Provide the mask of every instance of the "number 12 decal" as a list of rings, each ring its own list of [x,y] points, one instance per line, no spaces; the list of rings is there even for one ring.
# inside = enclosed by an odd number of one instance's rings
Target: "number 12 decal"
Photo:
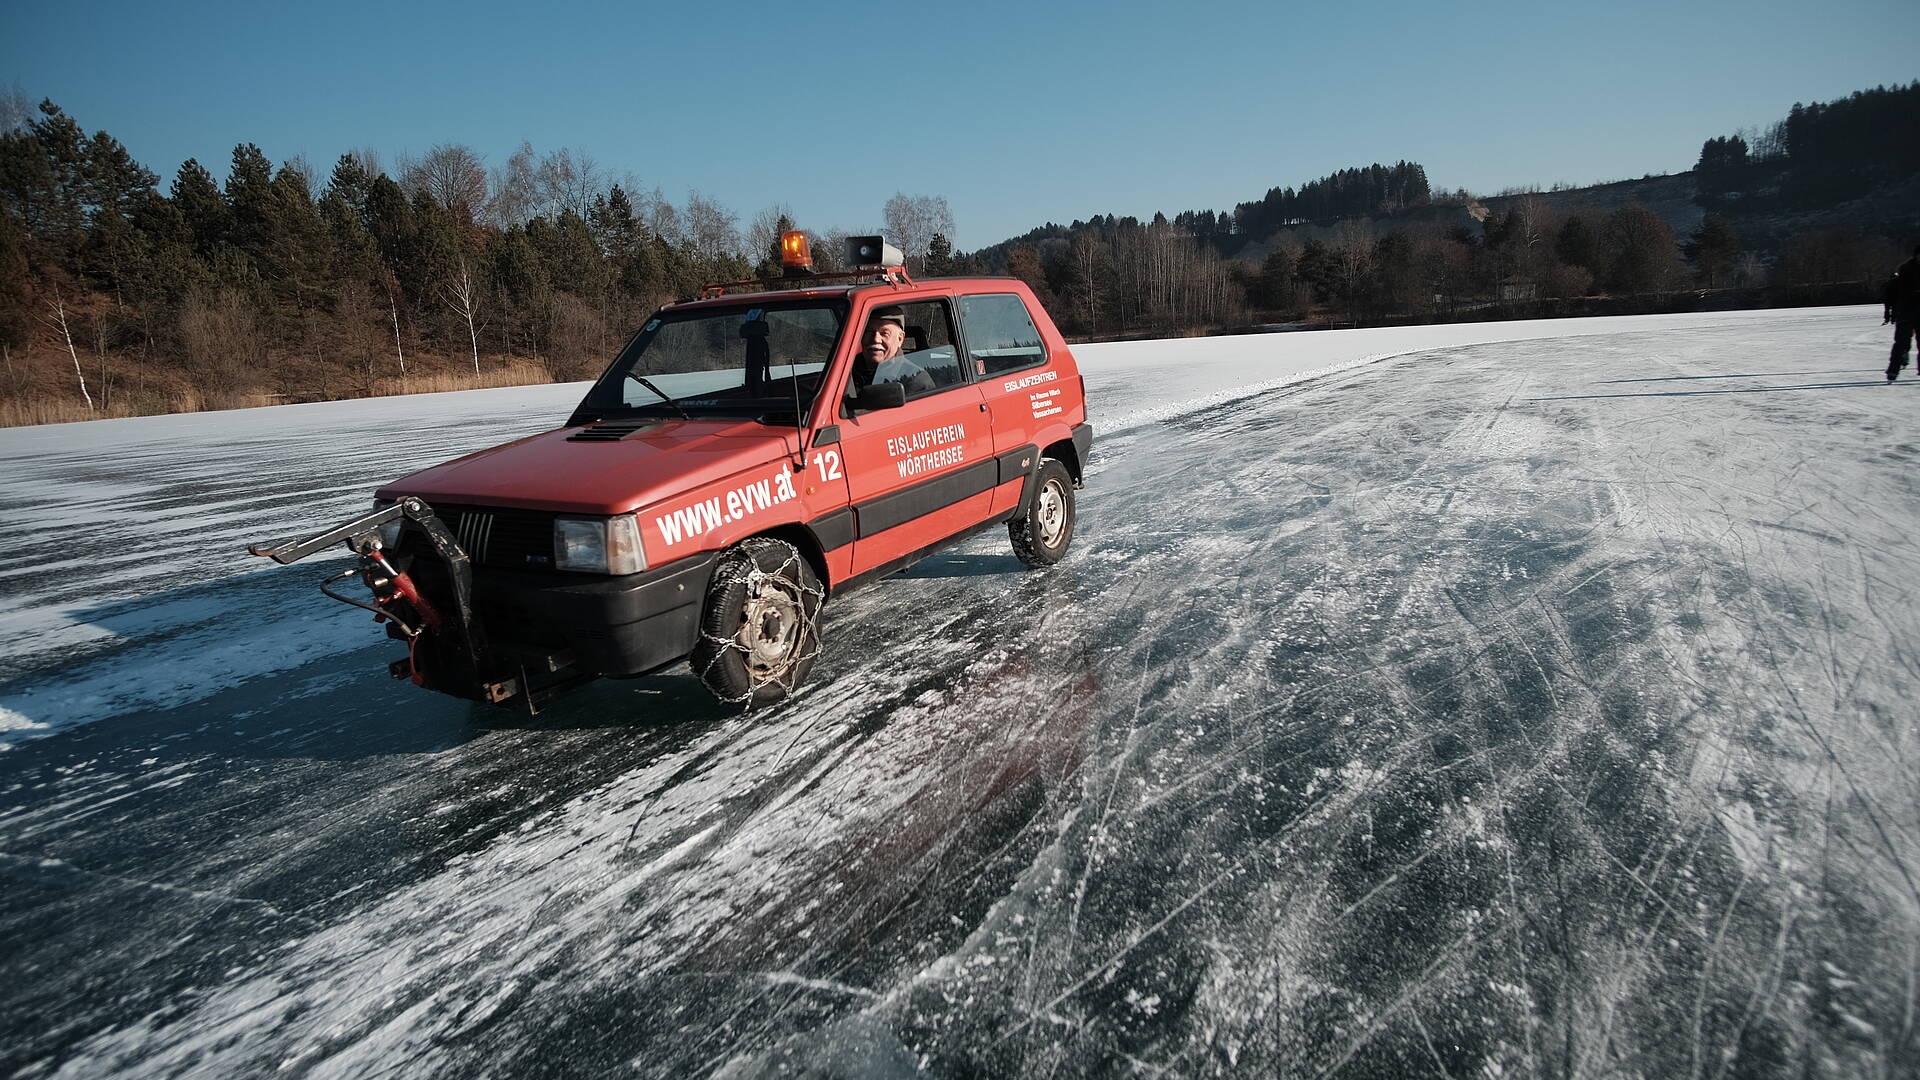
[[[841,460],[837,450],[830,449],[814,455],[813,462],[818,468],[823,482],[838,479],[842,477]]]

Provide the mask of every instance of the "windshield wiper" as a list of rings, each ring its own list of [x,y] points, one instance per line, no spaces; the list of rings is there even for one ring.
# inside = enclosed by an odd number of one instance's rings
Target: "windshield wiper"
[[[662,391],[644,376],[629,372],[627,377],[634,380],[658,396],[685,419],[690,421],[694,418],[673,398]]]

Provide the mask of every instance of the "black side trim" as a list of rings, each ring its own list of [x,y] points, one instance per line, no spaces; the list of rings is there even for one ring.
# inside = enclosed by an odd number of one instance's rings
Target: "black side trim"
[[[857,518],[853,508],[844,507],[811,520],[805,524],[814,534],[824,552],[836,550],[852,542],[857,535]]]
[[[934,512],[963,499],[991,490],[998,482],[1001,471],[996,460],[984,460],[905,489],[880,496],[856,507],[860,538],[868,537]]]
[[[1030,476],[1038,467],[1039,449],[1035,444],[1029,444],[997,456],[999,467],[998,483],[1006,483],[1014,479]]]
[[[813,440],[812,447],[818,447],[840,443],[841,437],[840,428],[836,425],[828,425],[818,429]]]
[[[988,529],[1004,523],[1018,512],[1017,508],[993,516],[942,540],[877,567],[853,576],[835,586],[833,596],[837,598],[852,590],[871,583],[910,567],[930,554],[951,547]]]

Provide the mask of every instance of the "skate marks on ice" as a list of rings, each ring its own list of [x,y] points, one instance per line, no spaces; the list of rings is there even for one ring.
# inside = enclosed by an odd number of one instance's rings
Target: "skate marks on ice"
[[[553,425],[553,387],[528,392],[547,410],[495,393],[465,405],[468,412],[446,420],[407,414],[404,424],[379,418],[406,405],[404,398],[18,430],[0,434],[0,467],[8,472],[3,505],[13,511],[0,526],[0,751],[50,733],[132,711],[178,707],[243,683],[365,647],[365,618],[314,605],[315,581],[343,565],[342,558],[319,558],[289,570],[243,554],[247,544],[319,530],[367,510],[371,490],[399,473]],[[317,409],[338,418],[330,437],[289,437],[274,421],[294,426]]]
[[[1539,402],[1625,370],[1664,378],[1755,371],[1750,338],[1626,337],[1430,352],[1126,432],[1098,448],[1074,554],[1049,572],[994,574],[999,536],[831,605],[817,683],[788,706],[743,718],[696,710],[684,675],[593,687],[530,724],[477,723],[434,698],[396,721],[383,683],[341,681],[371,651],[310,663],[281,691],[246,684],[185,707],[16,747],[0,816],[8,880],[34,884],[5,927],[52,937],[10,969],[9,1016],[61,1016],[54,1031],[8,1032],[4,1070],[30,1075],[371,1074],[934,1074],[1651,1075],[1885,1075],[1913,1061],[1914,680],[1911,524],[1919,519],[1895,415],[1808,394]],[[1781,348],[1832,348],[1818,327]],[[661,712],[696,712],[687,724],[648,725]],[[1782,350],[1782,371],[1820,367]]]
[[[1177,437],[1112,448],[1086,497],[1081,572],[1112,568],[1095,605],[1102,623],[1138,629],[1096,665],[1107,694],[1131,683],[1138,698],[1107,721],[1079,773],[1081,796],[1045,847],[961,946],[822,1031],[731,1062],[741,1076],[857,1061],[913,1061],[943,1073],[1282,1072],[1293,1075],[1893,1075],[1915,1061],[1914,742],[1911,589],[1898,573],[1915,494],[1898,472],[1842,470],[1830,483],[1805,476],[1810,459],[1860,445],[1851,403],[1801,417],[1753,416],[1752,406],[1598,414],[1589,406],[1528,406],[1540,385],[1633,357],[1645,344],[1626,340],[1555,357],[1550,349],[1471,349],[1428,361],[1419,387],[1381,377],[1190,418]],[[1704,349],[1671,361],[1680,373],[1741,358]],[[1830,432],[1783,442],[1779,419]],[[1183,491],[1172,513],[1157,492]]]

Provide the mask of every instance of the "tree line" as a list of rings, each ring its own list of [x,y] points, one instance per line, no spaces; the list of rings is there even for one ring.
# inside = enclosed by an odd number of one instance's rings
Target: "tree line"
[[[1298,321],[1313,316],[1346,323],[1402,318],[1453,319],[1510,302],[1587,297],[1601,290],[1617,297],[1734,284],[1745,269],[1738,237],[1725,218],[1712,215],[1682,243],[1662,218],[1643,205],[1630,205],[1611,211],[1554,211],[1538,198],[1520,198],[1506,211],[1488,213],[1480,223],[1424,222],[1395,228],[1351,218],[1331,228],[1273,235],[1259,261],[1222,258],[1204,235],[1159,215],[1144,224],[1133,218],[1098,217],[1026,237],[1006,250],[1006,269],[1034,287],[1069,334],[1088,336],[1147,336],[1258,322]]]
[[[1831,102],[1793,105],[1788,115],[1765,129],[1708,138],[1694,169],[1704,203],[1718,209],[1740,210],[1817,208],[1860,196],[1920,173],[1920,80],[1906,85],[1863,90]]]
[[[743,226],[734,212],[694,191],[679,205],[571,149],[539,153],[525,143],[497,170],[467,146],[443,145],[388,172],[369,150],[344,154],[323,177],[298,157],[275,166],[254,143],[236,145],[223,181],[195,159],[182,164],[166,187],[106,131],[88,133],[58,106],[46,101],[0,130],[0,360],[5,423],[131,414],[586,377],[598,371],[633,327],[662,303],[696,294],[703,284],[777,272],[778,234],[793,227],[790,209],[771,205]],[[963,263],[946,239],[955,229],[944,198],[899,194],[882,208],[888,232],[921,254],[938,245],[950,265]],[[817,236],[816,262],[831,270],[841,233]]]

